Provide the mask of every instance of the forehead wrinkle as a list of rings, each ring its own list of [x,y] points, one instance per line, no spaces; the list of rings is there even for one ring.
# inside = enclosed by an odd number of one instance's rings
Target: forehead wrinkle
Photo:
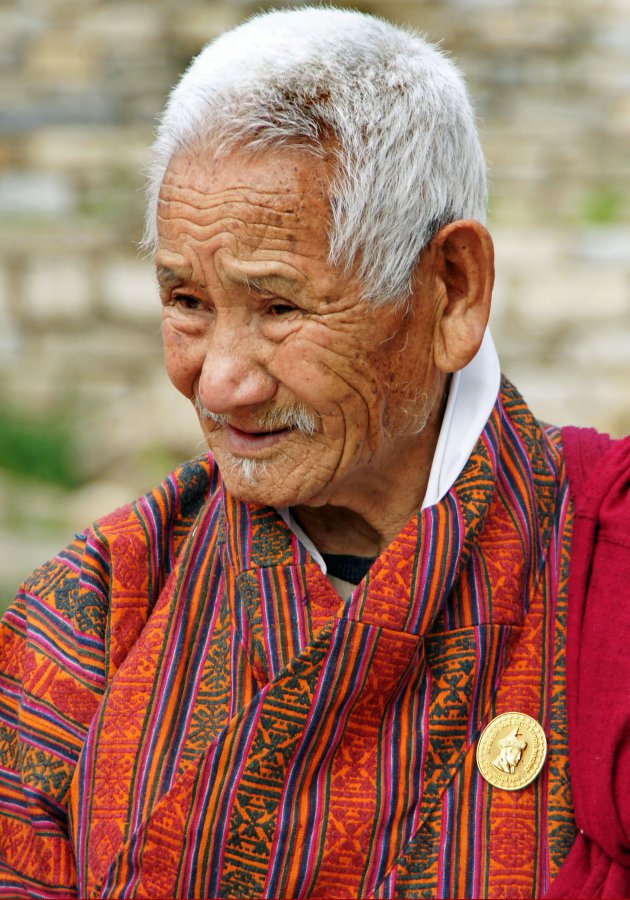
[[[238,241],[247,241],[248,234],[260,241],[267,239],[271,245],[268,249],[274,249],[274,243],[279,250],[288,242],[298,245],[309,239],[307,235],[301,237],[295,230],[294,212],[286,211],[279,211],[268,208],[262,208],[263,214],[257,217],[247,214],[247,209],[230,208],[224,209],[223,214],[208,220],[207,213],[211,211],[211,207],[190,207],[188,213],[181,209],[182,204],[172,204],[169,215],[157,214],[158,229],[181,222],[183,231],[200,240],[207,239],[208,233],[215,235],[226,233]],[[194,209],[194,215],[190,215],[190,209]]]
[[[296,227],[311,231],[309,221],[302,218],[307,213],[302,190],[279,191],[243,185],[239,185],[213,192],[211,185],[203,189],[195,187],[187,182],[173,179],[162,188],[157,216],[158,223],[182,221],[186,230],[205,229],[209,227],[214,231],[250,230],[258,239],[266,237],[271,242],[284,242],[287,238],[292,242],[302,243],[300,237],[295,231]]]
[[[296,296],[311,282],[307,274],[300,272],[289,258],[284,259],[284,253],[287,249],[287,239],[282,234],[282,229],[269,223],[244,223],[232,217],[226,221],[203,225],[183,218],[180,237],[185,238],[185,250],[181,248],[177,255],[194,256],[198,265],[182,258],[182,264],[164,262],[155,266],[159,284],[166,287],[185,282],[197,280],[195,273],[198,268],[203,271],[205,266],[204,259],[209,254],[214,260],[213,264],[221,281],[227,280],[234,284],[254,286],[251,281],[256,280],[263,291],[273,292],[279,288]],[[234,228],[241,224],[248,224],[246,229]],[[299,240],[293,247],[300,247]],[[173,219],[170,224],[181,220]]]
[[[224,188],[216,192],[207,187],[203,189],[187,183],[165,180],[160,191],[159,203],[169,203],[185,205],[199,210],[213,208],[220,205],[240,205],[245,204],[254,208],[269,209],[277,213],[285,213],[292,214],[296,212],[295,204],[299,204],[302,198],[302,192],[286,190],[282,191],[258,188],[245,184],[238,184],[228,188]],[[269,201],[275,205],[279,201],[292,205],[289,209],[276,208],[270,207]],[[187,195],[186,199],[181,198],[182,192]]]

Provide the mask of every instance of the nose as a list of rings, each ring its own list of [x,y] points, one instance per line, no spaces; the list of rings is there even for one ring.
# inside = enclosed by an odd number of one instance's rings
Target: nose
[[[220,414],[228,414],[239,408],[264,404],[273,399],[277,389],[277,382],[267,368],[270,347],[251,321],[237,322],[229,315],[218,317],[209,340],[198,384],[198,393],[200,401],[209,411]]]

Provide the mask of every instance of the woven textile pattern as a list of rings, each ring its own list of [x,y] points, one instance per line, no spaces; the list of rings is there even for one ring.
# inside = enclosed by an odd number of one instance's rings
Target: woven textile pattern
[[[541,429],[508,383],[466,467],[446,497],[411,520],[345,604],[274,510],[239,503],[225,493],[214,465],[206,459],[190,462],[148,496],[102,520],[28,582],[3,622],[0,752],[3,821],[0,830],[0,896],[173,897],[530,897],[543,895],[575,839],[567,761],[564,649],[570,510],[557,432]],[[477,736],[493,716],[514,709],[540,720],[550,741],[549,761],[536,783],[517,793],[494,790],[479,777],[474,760]]]

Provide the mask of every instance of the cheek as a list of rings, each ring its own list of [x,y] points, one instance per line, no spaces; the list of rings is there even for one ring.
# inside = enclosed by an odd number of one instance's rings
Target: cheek
[[[173,384],[181,393],[190,398],[193,396],[195,383],[201,373],[204,358],[202,350],[196,343],[182,334],[166,320],[162,326],[164,361],[167,374]]]
[[[276,378],[298,396],[302,402],[313,408],[321,415],[338,414],[339,408],[347,410],[349,415],[362,417],[361,413],[378,403],[380,378],[378,373],[373,371],[364,349],[349,341],[324,341],[319,334],[316,341],[303,336],[277,349],[271,368]]]

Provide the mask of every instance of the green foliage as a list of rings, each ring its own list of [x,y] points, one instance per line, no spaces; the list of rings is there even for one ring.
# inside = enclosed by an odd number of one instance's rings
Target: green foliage
[[[610,224],[619,221],[622,211],[623,202],[619,191],[608,185],[601,185],[596,187],[585,197],[583,209],[583,217],[588,223],[597,225]]]
[[[68,488],[77,487],[83,480],[79,470],[74,461],[74,443],[71,429],[67,415],[60,411],[42,418],[26,415],[12,407],[1,405],[0,410],[0,467],[9,472],[35,480]]]

